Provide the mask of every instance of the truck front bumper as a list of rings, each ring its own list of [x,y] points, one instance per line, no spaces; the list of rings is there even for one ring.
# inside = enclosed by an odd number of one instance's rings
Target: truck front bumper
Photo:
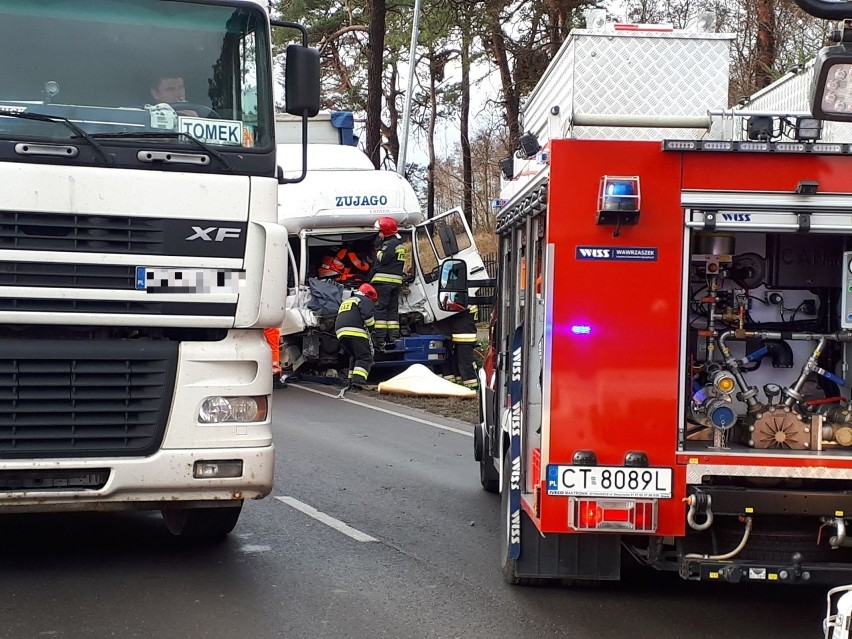
[[[261,499],[270,493],[273,485],[274,447],[270,445],[261,447],[202,449],[191,450],[181,449],[161,450],[151,456],[142,458],[102,458],[5,461],[0,464],[0,512],[31,512],[159,509],[167,505],[200,505],[204,503]],[[207,470],[215,469],[216,462],[241,462],[241,475],[236,477],[199,476],[202,467]],[[240,465],[230,463],[226,465],[231,471]]]

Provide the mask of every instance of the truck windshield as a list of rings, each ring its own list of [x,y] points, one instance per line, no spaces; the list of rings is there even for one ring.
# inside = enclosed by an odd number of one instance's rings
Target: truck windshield
[[[103,140],[130,140],[135,132],[143,135],[146,147],[161,144],[197,147],[188,136],[224,151],[271,150],[273,139],[270,54],[267,23],[262,9],[243,2],[239,7],[164,0],[42,0],[35,2],[0,0],[0,58],[7,60],[0,85],[0,139],[48,139],[65,141],[79,135],[59,118],[66,119],[87,133]],[[22,112],[53,116],[58,120],[2,116]],[[172,132],[159,138],[150,133]]]

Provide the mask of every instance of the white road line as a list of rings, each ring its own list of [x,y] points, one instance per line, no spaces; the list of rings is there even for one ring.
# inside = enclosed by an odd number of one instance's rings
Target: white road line
[[[292,507],[342,533],[359,542],[377,542],[377,539],[352,527],[337,519],[326,514],[299,500],[289,496],[275,496],[276,499]]]
[[[361,402],[349,399],[344,397],[340,400],[373,410],[381,412],[411,421],[420,423],[468,437],[473,437],[473,433],[452,427],[443,425],[423,419]],[[334,398],[337,396],[300,385],[290,384],[288,388],[296,388],[328,397]]]

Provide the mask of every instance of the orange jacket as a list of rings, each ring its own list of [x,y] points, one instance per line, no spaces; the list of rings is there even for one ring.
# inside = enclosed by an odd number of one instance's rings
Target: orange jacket
[[[343,247],[334,255],[328,255],[323,258],[318,270],[319,277],[334,278],[340,281],[347,281],[359,277],[363,279],[369,271],[371,266],[369,262],[360,258],[355,252]]]

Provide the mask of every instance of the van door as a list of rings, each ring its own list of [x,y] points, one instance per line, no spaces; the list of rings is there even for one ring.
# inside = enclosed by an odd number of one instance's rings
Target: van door
[[[449,258],[460,259],[466,261],[470,295],[478,289],[477,280],[487,280],[488,276],[483,260],[477,249],[473,235],[460,208],[454,208],[414,227],[412,246],[415,286],[423,295],[425,303],[434,320],[439,320],[454,314],[441,310],[438,304],[438,278],[440,263]]]

